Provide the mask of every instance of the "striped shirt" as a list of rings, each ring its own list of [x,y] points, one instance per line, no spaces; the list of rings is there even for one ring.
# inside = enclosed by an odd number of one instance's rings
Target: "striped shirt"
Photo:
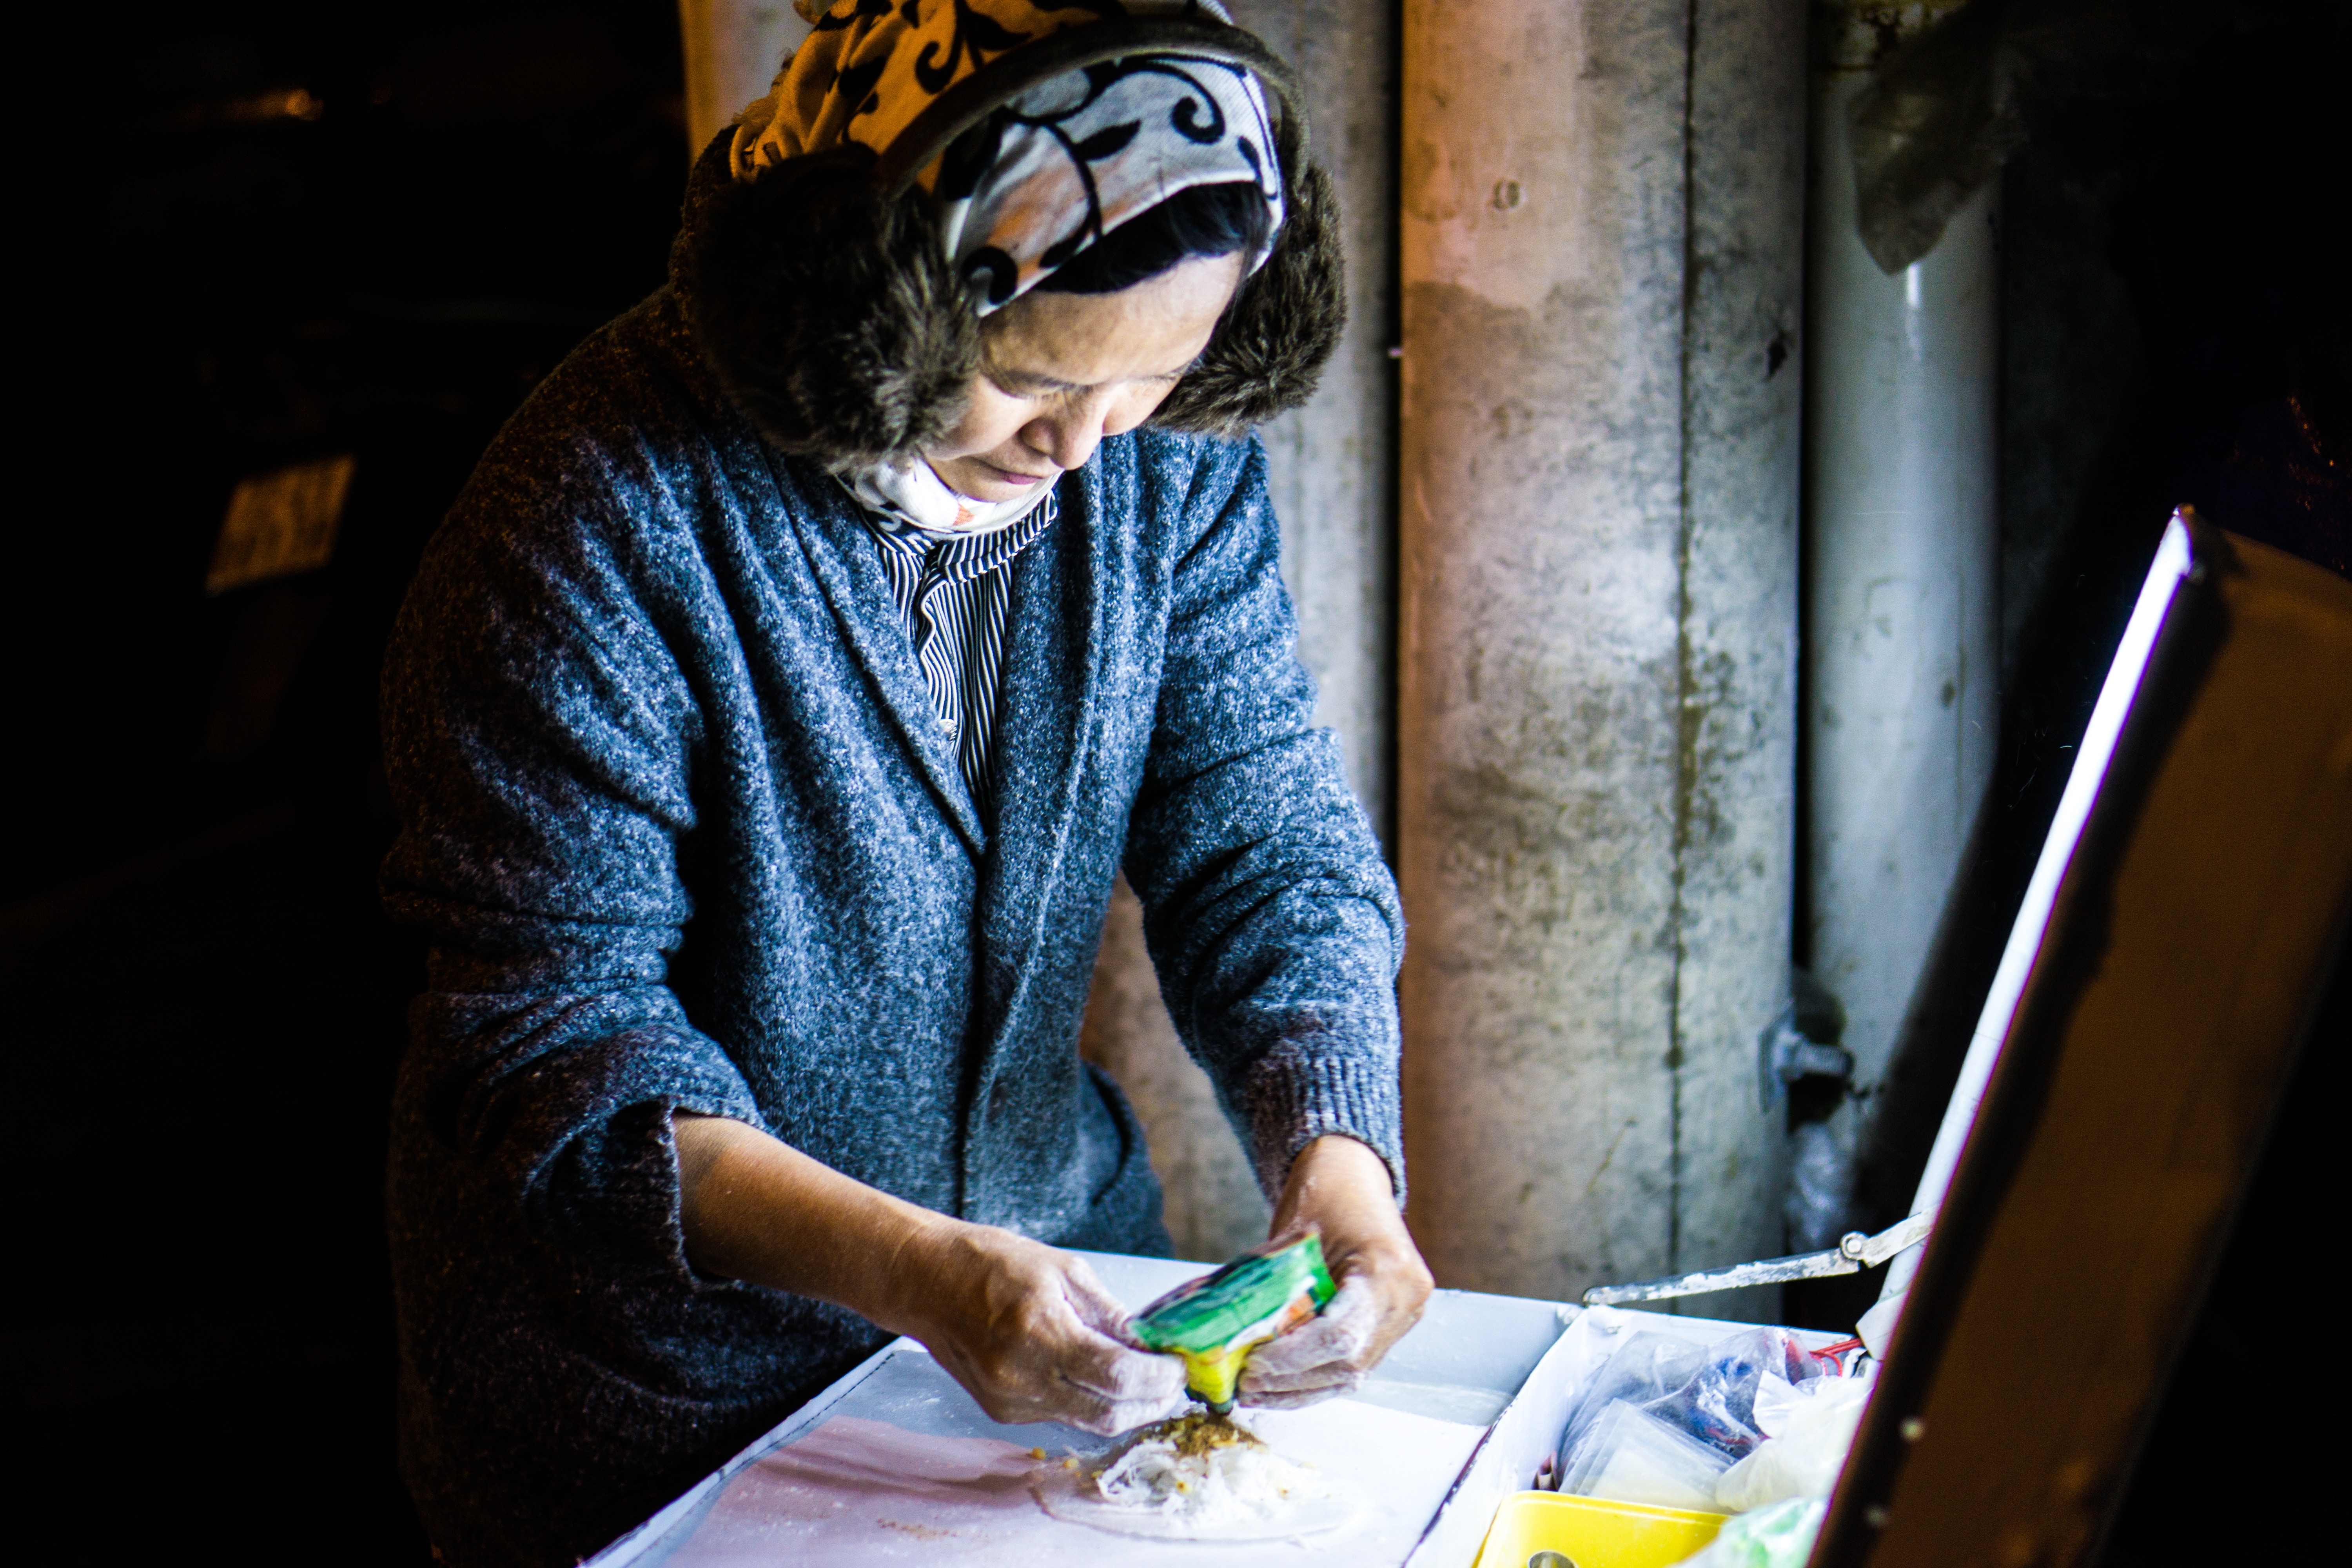
[[[880,546],[879,554],[902,621],[913,645],[940,723],[957,736],[959,764],[975,804],[986,811],[991,799],[991,751],[1000,693],[1009,596],[1010,563],[1055,521],[1058,509],[1050,489],[1035,510],[1011,526],[980,536],[949,536],[926,532],[888,513],[863,509],[864,521]]]

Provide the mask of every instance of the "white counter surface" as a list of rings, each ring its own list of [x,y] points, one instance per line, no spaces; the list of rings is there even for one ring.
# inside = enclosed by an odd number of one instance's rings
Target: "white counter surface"
[[[1296,1411],[1249,1412],[1247,1422],[1285,1454],[1349,1479],[1369,1502],[1355,1524],[1301,1542],[1201,1544],[1118,1537],[1049,1517],[1028,1490],[1038,1448],[1052,1460],[1102,1452],[1106,1441],[1056,1424],[1002,1426],[991,1421],[918,1343],[897,1340],[661,1512],[593,1560],[597,1568],[708,1568],[952,1560],[1033,1568],[1066,1561],[1248,1568],[1343,1549],[1351,1563],[1403,1564],[1415,1551],[1573,1312],[1553,1303],[1443,1290],[1358,1396]],[[1133,1309],[1206,1268],[1201,1264],[1086,1254],[1109,1289]]]

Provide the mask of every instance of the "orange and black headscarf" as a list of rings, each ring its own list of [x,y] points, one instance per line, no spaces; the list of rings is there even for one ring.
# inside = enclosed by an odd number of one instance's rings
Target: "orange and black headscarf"
[[[1273,232],[1284,219],[1284,181],[1265,92],[1248,69],[1227,61],[1167,50],[1087,64],[1045,81],[996,107],[914,177],[937,203],[942,241],[982,315],[1009,302],[1126,222],[1189,187],[1223,183],[1252,184],[1270,205]],[[1021,46],[1112,17],[1230,20],[1212,0],[799,0],[814,28],[763,96],[737,118],[729,164],[737,180],[756,181],[793,158],[855,143],[885,153],[984,65]]]

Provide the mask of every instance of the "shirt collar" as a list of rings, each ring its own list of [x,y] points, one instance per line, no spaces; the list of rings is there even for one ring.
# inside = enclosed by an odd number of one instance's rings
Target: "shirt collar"
[[[1050,486],[1035,500],[1031,510],[1013,523],[984,534],[942,534],[922,530],[894,512],[864,506],[860,508],[861,520],[885,549],[921,560],[949,581],[964,581],[992,572],[1018,555],[1056,521],[1058,507],[1054,489]]]

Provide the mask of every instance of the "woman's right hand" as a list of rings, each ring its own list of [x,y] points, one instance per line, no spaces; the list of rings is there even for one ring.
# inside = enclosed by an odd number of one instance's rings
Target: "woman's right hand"
[[[940,1218],[929,1235],[910,1240],[895,1265],[903,1331],[920,1341],[994,1420],[1009,1424],[1052,1420],[1111,1436],[1181,1413],[1188,1402],[1181,1360],[1139,1348],[1126,1334],[1127,1310],[1102,1285],[1084,1260],[1001,1229]]]
[[[1126,1336],[1126,1311],[1083,1260],[1002,1229],[952,1219],[869,1187],[745,1123],[679,1111],[673,1115],[687,1256],[698,1270],[836,1303],[923,1343],[993,1419],[1007,1423],[1055,1420],[1102,1435],[1115,1435],[1183,1409],[1185,1372],[1180,1358],[1143,1351]]]

